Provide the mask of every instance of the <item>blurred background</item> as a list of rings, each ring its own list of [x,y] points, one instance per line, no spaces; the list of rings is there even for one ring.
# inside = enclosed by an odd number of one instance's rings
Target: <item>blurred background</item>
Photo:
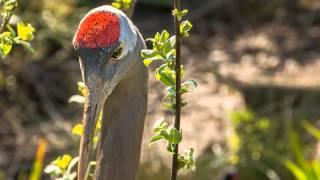
[[[319,119],[320,91],[320,0],[182,0],[183,7],[191,10],[187,17],[194,25],[191,36],[183,41],[182,52],[187,78],[197,80],[199,84],[198,90],[187,95],[188,106],[183,109],[182,124],[184,138],[180,149],[191,147],[195,149],[197,168],[196,172],[181,171],[181,180],[217,180],[221,179],[262,180],[320,179],[320,132],[317,127],[320,123]],[[20,47],[15,47],[14,53],[4,59],[0,59],[0,179],[28,179],[35,158],[38,143],[45,140],[48,144],[43,164],[48,164],[58,156],[67,153],[77,157],[79,137],[70,133],[73,126],[81,121],[82,105],[68,102],[69,97],[78,93],[77,81],[81,81],[79,65],[71,41],[81,17],[90,9],[106,3],[104,0],[29,0],[21,1],[16,11],[17,17],[33,24],[37,30],[32,44],[36,52],[34,56]],[[154,77],[150,70],[149,91],[149,103],[143,142],[139,180],[161,180],[169,178],[170,157],[161,143],[150,147],[148,146],[154,122],[163,116],[173,119],[161,104],[165,89]],[[173,20],[171,14],[171,0],[138,0],[133,19],[145,38],[152,37],[158,31],[166,29],[173,33]],[[44,173],[42,179],[50,179]]]

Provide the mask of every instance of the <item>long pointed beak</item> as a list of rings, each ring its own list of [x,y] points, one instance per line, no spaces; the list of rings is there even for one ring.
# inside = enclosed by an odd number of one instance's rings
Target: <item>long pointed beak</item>
[[[78,180],[83,180],[87,179],[87,174],[88,166],[90,159],[90,152],[92,148],[93,144],[93,139],[95,132],[96,125],[99,114],[100,113],[104,103],[103,95],[103,91],[102,84],[97,84],[91,88],[88,89],[89,92],[86,98],[86,101],[84,109],[83,120],[84,129],[81,137],[79,158],[78,173]]]

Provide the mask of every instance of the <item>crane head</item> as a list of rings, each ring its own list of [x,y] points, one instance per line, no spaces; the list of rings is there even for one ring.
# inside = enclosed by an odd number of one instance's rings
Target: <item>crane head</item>
[[[88,90],[88,94],[83,116],[84,130],[81,140],[80,151],[80,158],[78,170],[78,179],[86,178],[84,176],[89,160],[89,154],[92,143],[97,118],[101,110],[106,99],[121,79],[128,75],[128,73],[133,64],[139,59],[140,51],[136,49],[137,37],[137,33],[136,29],[132,23],[123,12],[110,6],[102,6],[92,10],[86,14],[79,24],[78,29],[73,40],[73,44],[76,52],[79,57],[80,66],[83,80]]]

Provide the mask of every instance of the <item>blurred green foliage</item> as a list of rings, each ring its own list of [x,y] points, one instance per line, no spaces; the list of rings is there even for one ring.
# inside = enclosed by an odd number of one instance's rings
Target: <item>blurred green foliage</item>
[[[287,142],[285,130],[285,126],[281,126],[281,121],[272,120],[266,117],[259,117],[254,113],[247,109],[244,110],[232,113],[231,118],[235,134],[229,137],[229,147],[231,152],[229,161],[238,168],[240,179],[272,179],[272,177],[288,178],[288,173],[285,168],[281,166],[277,157],[282,154],[285,155],[289,153],[288,144],[282,142]]]
[[[313,150],[314,151],[310,151],[310,149],[302,144],[300,136],[295,132],[291,130],[290,135],[290,143],[292,151],[294,155],[294,160],[287,159],[283,158],[283,163],[292,173],[297,180],[319,180],[320,178],[320,163],[319,154]],[[303,124],[304,129],[317,140],[316,144],[318,145],[320,142],[320,130],[319,130],[307,121],[304,121]]]

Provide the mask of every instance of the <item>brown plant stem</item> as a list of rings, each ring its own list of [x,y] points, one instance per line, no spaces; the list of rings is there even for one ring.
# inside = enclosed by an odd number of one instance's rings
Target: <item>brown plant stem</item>
[[[180,26],[180,22],[176,14],[174,17],[175,28],[176,42],[176,60],[175,64],[176,78],[176,98],[175,115],[175,119],[174,126],[179,132],[180,130],[181,108],[181,57],[181,47]],[[177,173],[179,169],[178,164],[178,158],[179,146],[177,143],[175,146],[174,153],[172,158],[171,179],[172,180],[176,180],[177,178]],[[180,10],[180,0],[174,0],[174,9]]]
[[[10,15],[7,16],[9,17],[4,17],[2,22],[0,26],[0,33],[2,33],[9,22],[12,15],[11,13]]]

